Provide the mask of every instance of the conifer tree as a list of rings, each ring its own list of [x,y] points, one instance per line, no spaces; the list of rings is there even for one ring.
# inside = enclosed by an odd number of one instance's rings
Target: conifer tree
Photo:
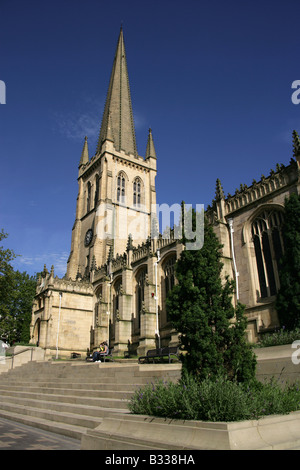
[[[285,218],[282,229],[282,233],[284,246],[284,253],[279,268],[280,288],[277,297],[276,307],[280,324],[290,330],[300,326],[300,195],[292,193],[289,198],[285,200]]]
[[[181,356],[183,374],[188,373],[200,379],[208,377],[215,377],[221,374],[232,380],[247,381],[254,378],[256,365],[255,357],[246,341],[245,332],[247,321],[244,314],[244,306],[238,303],[235,309],[232,300],[234,289],[234,282],[226,278],[222,283],[221,274],[223,264],[221,260],[221,246],[212,228],[205,219],[204,230],[204,243],[202,248],[198,250],[184,250],[176,264],[175,272],[178,283],[174,286],[167,299],[167,308],[170,319],[175,329],[180,332],[180,338],[181,346],[184,352]]]

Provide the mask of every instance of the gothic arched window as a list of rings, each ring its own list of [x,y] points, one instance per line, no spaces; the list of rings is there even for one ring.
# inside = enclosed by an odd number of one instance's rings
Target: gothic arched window
[[[175,255],[171,257],[170,257],[164,265],[165,284],[165,288],[166,296],[168,293],[173,287],[175,283],[175,269],[176,257]]]
[[[88,182],[87,187],[87,212],[89,212],[91,207],[91,184],[92,183]]]
[[[173,287],[175,283],[175,271],[176,255],[174,255],[169,258],[168,259],[163,266],[164,275],[165,295],[165,299],[166,299],[169,292]],[[166,321],[169,321],[168,317]]]
[[[281,232],[281,228],[283,220],[283,216],[282,212],[275,210],[265,210],[252,222],[252,235],[255,251],[258,274],[260,289],[260,297],[264,298],[275,295],[279,288],[278,268],[280,259],[283,253],[283,244]]]
[[[133,205],[135,206],[139,206],[141,203],[141,182],[139,178],[137,178],[139,177],[135,178],[133,185]]]
[[[125,203],[125,177],[123,174],[119,174],[117,178],[117,202],[124,203]]]
[[[140,319],[144,307],[145,291],[145,284],[146,280],[147,268],[142,268],[139,272],[136,279],[137,283],[136,290],[136,301],[137,309],[138,329],[140,329],[141,322]]]
[[[100,304],[102,300],[102,287],[101,285],[99,289],[98,289],[96,294],[97,300],[95,304],[95,326],[100,326]]]
[[[117,280],[114,285],[113,302],[113,316],[117,321],[119,317],[120,301],[120,296],[122,285],[122,280],[121,278]]]
[[[100,179],[98,174],[96,177],[95,189],[94,204],[95,209],[97,206],[97,205],[99,197],[99,183]]]

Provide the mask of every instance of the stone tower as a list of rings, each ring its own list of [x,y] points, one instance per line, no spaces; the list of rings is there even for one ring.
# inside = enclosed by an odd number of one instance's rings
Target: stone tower
[[[72,232],[71,252],[69,258],[67,268],[67,278],[75,279],[79,276],[84,277],[90,270],[91,266],[101,266],[106,263],[109,257],[113,257],[126,251],[128,238],[130,234],[135,245],[145,242],[150,235],[151,227],[151,211],[155,210],[156,200],[155,182],[156,170],[156,156],[151,129],[149,133],[145,157],[139,156],[137,150],[130,91],[123,32],[122,27],[119,36],[110,79],[97,148],[94,156],[90,160],[87,138],[85,140],[79,165],[78,183],[79,187],[77,200],[76,217]]]

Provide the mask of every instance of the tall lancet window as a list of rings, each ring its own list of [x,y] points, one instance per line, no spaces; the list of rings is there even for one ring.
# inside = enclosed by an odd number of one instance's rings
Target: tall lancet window
[[[136,279],[137,283],[136,288],[136,295],[137,317],[137,325],[138,329],[140,329],[141,323],[141,315],[143,311],[144,306],[145,292],[145,287],[147,271],[147,268],[142,268],[139,272]]]
[[[255,251],[258,274],[260,290],[260,297],[264,298],[272,296],[276,294],[280,286],[279,285],[278,269],[280,259],[283,253],[283,244],[281,230],[283,219],[283,214],[279,211],[265,210],[252,222],[252,235]]]
[[[94,202],[94,206],[96,209],[98,201],[99,197],[99,175],[96,175],[95,191]]]
[[[117,202],[121,203],[125,203],[125,177],[123,174],[119,174],[119,175],[117,178]]]
[[[133,185],[133,205],[136,206],[140,206],[141,202],[141,182],[139,178],[135,178]]]
[[[88,182],[87,187],[87,212],[89,212],[91,208],[91,184],[92,183]]]
[[[169,292],[171,291],[174,286],[175,282],[175,271],[176,255],[172,255],[166,262],[163,266],[164,275],[165,287],[165,299],[166,299]],[[167,316],[167,321],[169,321],[169,319]]]

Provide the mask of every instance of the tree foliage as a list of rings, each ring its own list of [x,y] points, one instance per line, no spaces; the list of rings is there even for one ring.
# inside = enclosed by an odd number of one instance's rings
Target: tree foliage
[[[276,307],[279,319],[281,325],[290,330],[300,327],[300,195],[293,193],[285,201],[285,218],[282,229],[282,233],[284,246],[284,253],[279,268],[280,288],[277,297]]]
[[[28,275],[26,272],[15,271],[10,263],[17,257],[11,249],[5,249],[0,245],[0,338],[6,339],[9,343],[16,342],[29,342],[31,316],[33,299],[35,294],[36,281],[36,277]],[[7,235],[2,229],[0,233],[0,241],[6,239]]]
[[[232,302],[234,290],[234,282],[227,278],[222,281],[221,274],[223,264],[221,260],[221,246],[211,227],[205,219],[204,232],[204,243],[202,248],[198,250],[184,250],[176,264],[175,270],[178,284],[174,286],[167,299],[167,308],[169,317],[175,329],[180,332],[180,338],[181,346],[185,353],[181,355],[183,373],[187,373],[202,379],[209,377],[216,377],[222,374],[232,380],[245,381],[250,380],[255,376],[256,359],[245,338],[245,331],[247,320],[244,314],[244,306],[239,302],[235,308]]]

